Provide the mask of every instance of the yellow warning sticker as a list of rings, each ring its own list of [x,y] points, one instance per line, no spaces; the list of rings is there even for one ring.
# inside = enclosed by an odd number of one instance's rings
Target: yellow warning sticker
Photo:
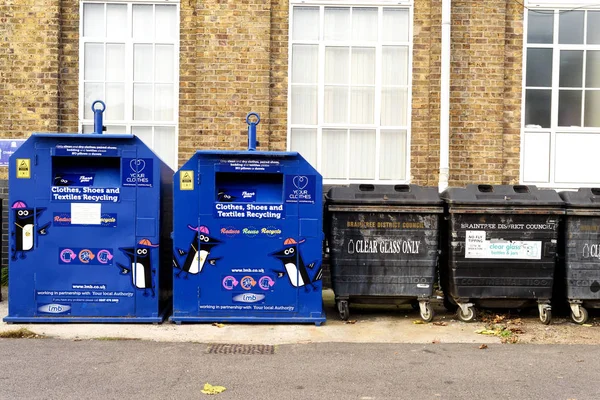
[[[17,170],[16,177],[22,179],[29,179],[31,178],[30,163],[30,159],[18,159],[16,160]]]
[[[194,181],[193,179],[194,175],[194,171],[190,170],[181,170],[180,173],[180,190],[194,190]]]

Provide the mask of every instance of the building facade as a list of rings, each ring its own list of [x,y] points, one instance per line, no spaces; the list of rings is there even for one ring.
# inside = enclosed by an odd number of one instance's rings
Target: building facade
[[[439,171],[440,113],[441,0],[380,1],[246,0],[167,1],[7,0],[0,5],[0,138],[23,138],[34,132],[90,132],[93,126],[91,103],[99,98],[107,103],[105,118],[108,133],[133,133],[138,135],[175,169],[199,149],[245,149],[246,143],[245,115],[252,110],[262,116],[258,130],[259,150],[298,150],[320,171],[328,184],[355,182],[437,184]],[[519,1],[512,0],[452,1],[451,27],[449,185],[460,186],[469,183],[515,184],[524,183],[557,188],[597,185],[595,145],[600,139],[600,119],[594,111],[600,95],[600,11],[593,2]]]

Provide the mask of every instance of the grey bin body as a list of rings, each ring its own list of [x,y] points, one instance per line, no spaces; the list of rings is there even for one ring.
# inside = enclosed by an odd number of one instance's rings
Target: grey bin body
[[[581,307],[600,308],[600,189],[592,188],[582,188],[575,192],[563,192],[559,193],[565,203],[566,213],[562,239],[564,252],[563,256],[564,262],[561,279],[565,286],[566,296],[571,306],[572,312],[571,316],[576,322],[583,323],[587,320],[587,311]]]
[[[434,317],[429,304],[433,291],[439,254],[439,232],[443,210],[443,205],[436,188],[421,187],[416,185],[353,185],[331,188],[326,195],[326,230],[330,251],[330,263],[332,284],[340,317],[347,320],[349,313],[348,302],[373,303],[408,303],[419,304],[422,319],[428,320]]]
[[[534,186],[508,185],[473,185],[462,188],[449,188],[440,195],[447,203],[448,220],[443,233],[443,240],[446,244],[445,261],[440,271],[441,281],[446,296],[445,303],[448,308],[458,305],[458,318],[468,322],[475,317],[474,306],[521,308],[531,303],[538,303],[541,321],[548,324],[551,318],[550,303],[557,260],[557,244],[561,219],[564,213],[562,200],[554,190],[541,190]]]

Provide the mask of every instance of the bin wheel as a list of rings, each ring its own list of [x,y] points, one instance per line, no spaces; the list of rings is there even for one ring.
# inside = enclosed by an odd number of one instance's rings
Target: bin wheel
[[[430,322],[432,321],[434,317],[434,313],[431,307],[430,303],[426,303],[425,306],[425,312],[420,312],[420,315],[422,319],[426,322]]]
[[[583,307],[579,306],[579,312],[580,316],[578,317],[577,318],[573,312],[571,312],[571,317],[573,321],[579,324],[584,324],[588,319],[588,311]]]
[[[350,315],[349,310],[349,306],[348,301],[344,300],[342,300],[337,303],[338,310],[340,317],[343,321],[347,321],[348,320]]]
[[[545,325],[549,325],[552,319],[552,313],[550,308],[545,308],[541,311],[540,316],[540,321]]]
[[[452,302],[448,296],[444,295],[443,300],[443,305],[446,310],[450,312],[456,312],[458,307],[455,303]]]
[[[475,310],[472,306],[468,307],[467,306],[467,310],[466,315],[461,307],[457,307],[457,315],[458,319],[464,322],[470,322],[474,320],[476,315]]]

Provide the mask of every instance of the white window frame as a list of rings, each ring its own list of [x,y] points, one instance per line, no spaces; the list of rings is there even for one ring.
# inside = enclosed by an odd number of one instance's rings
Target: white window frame
[[[580,1],[569,3],[562,0],[547,0],[543,1],[529,1],[525,3],[523,26],[522,96],[520,130],[520,172],[519,183],[524,184],[532,184],[542,187],[557,189],[574,189],[582,187],[600,187],[600,173],[597,182],[572,183],[568,182],[557,182],[555,177],[556,167],[556,134],[570,133],[577,134],[600,134],[600,127],[566,127],[558,126],[558,109],[560,58],[560,50],[600,50],[600,45],[578,44],[558,44],[558,34],[559,14],[554,13],[553,44],[536,43],[528,44],[527,39],[527,30],[529,17],[528,13],[529,9],[536,11],[544,11],[553,12],[557,10],[570,10],[575,9],[583,11],[600,9],[600,4],[597,0]],[[534,127],[525,127],[525,114],[527,58],[528,47],[553,49],[552,61],[551,114],[550,128]],[[549,135],[549,151],[548,180],[525,180],[525,141],[527,133],[533,134],[538,133],[544,133]],[[585,39],[587,31],[587,21],[583,33]],[[582,104],[582,116],[585,111],[585,104]],[[584,71],[585,69],[585,57],[584,59]]]
[[[323,184],[369,183],[394,184],[410,183],[411,177],[412,96],[413,60],[414,30],[414,1],[379,1],[371,2],[367,0],[361,1],[343,1],[327,0],[323,1],[309,0],[290,0],[289,9],[288,68],[287,123],[287,150],[291,151],[291,137],[292,125],[291,121],[292,87],[292,45],[297,44],[315,44],[315,41],[297,40],[292,40],[293,24],[293,6],[311,6],[320,8],[318,63],[317,100],[317,125],[294,124],[293,128],[304,129],[317,129],[317,164],[313,166],[320,171],[322,162],[322,129],[371,129],[376,131],[375,179],[339,179],[323,178]],[[328,6],[351,7],[378,7],[378,20],[381,21],[383,7],[407,8],[409,12],[408,43],[407,94],[407,119],[406,126],[380,126],[381,109],[381,77],[382,49],[383,45],[381,41],[364,43],[350,40],[346,41],[322,41],[324,12],[323,8]],[[362,45],[369,47],[375,47],[376,62],[375,88],[380,90],[375,92],[375,101],[374,110],[375,120],[373,124],[344,124],[324,123],[324,106],[325,86],[324,82],[325,60],[325,46],[338,46],[357,47]],[[406,130],[405,169],[405,178],[392,180],[388,179],[379,179],[380,171],[380,137],[382,128],[386,130]],[[350,143],[347,139],[345,151],[348,155]],[[379,36],[381,37],[382,24],[378,24]]]
[[[83,37],[83,12],[84,4],[105,4],[105,16],[107,4],[127,4],[127,11],[128,25],[132,20],[132,5],[144,4],[149,5],[158,5],[173,4],[176,8],[178,28],[180,25],[180,4],[179,0],[80,0],[79,5],[79,53],[78,65],[79,69],[78,96],[78,132],[83,132],[83,125],[94,125],[94,119],[84,119],[85,96],[84,91],[84,56],[86,43],[124,43],[125,47],[125,86],[124,97],[125,118],[121,120],[111,120],[104,118],[103,123],[106,126],[114,125],[125,126],[125,131],[119,133],[132,134],[132,127],[152,127],[153,131],[155,127],[174,127],[173,137],[175,152],[173,160],[163,160],[169,164],[173,163],[174,168],[178,168],[179,160],[179,100],[180,80],[179,71],[180,49],[180,36],[179,31],[174,40],[168,41],[162,41],[155,38],[151,41],[146,41],[135,39],[130,35],[122,39],[117,39],[102,37]],[[174,101],[173,108],[174,118],[173,122],[140,120],[133,120],[133,87],[134,81],[133,72],[133,44],[149,44],[158,45],[165,44],[174,46],[174,63],[173,67]],[[154,132],[153,134],[153,143],[149,146],[154,147]],[[153,84],[161,83],[153,80]],[[105,106],[110,107],[110,103]]]

